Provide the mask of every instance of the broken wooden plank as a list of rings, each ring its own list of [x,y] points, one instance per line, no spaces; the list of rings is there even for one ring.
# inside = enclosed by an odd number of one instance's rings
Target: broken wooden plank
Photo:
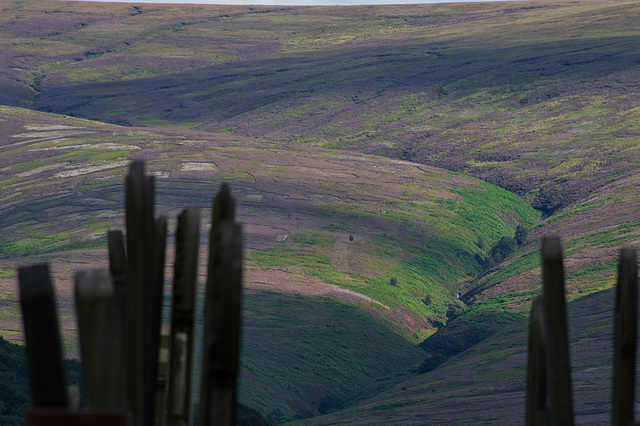
[[[109,263],[109,267],[114,286],[117,305],[121,315],[121,323],[124,324],[124,301],[126,274],[126,257],[124,237],[121,230],[109,230],[107,233],[107,239]]]
[[[152,372],[153,364],[157,366],[157,362],[153,362],[150,357],[149,341],[154,339],[149,334],[150,325],[148,319],[150,317],[151,303],[156,299],[150,296],[157,281],[157,267],[158,251],[156,245],[156,230],[154,216],[154,178],[144,175],[144,162],[135,160],[131,165],[125,183],[127,267],[126,272],[125,303],[125,361],[127,370],[129,405],[133,412],[133,421],[135,426],[152,426],[155,415],[155,401],[156,377]]]
[[[91,269],[77,272],[75,276],[75,292],[83,376],[85,386],[88,409],[125,409],[127,405],[126,391],[121,317],[115,290],[110,273],[105,269]]]
[[[29,371],[32,399],[33,406],[37,408],[69,408],[69,403],[59,328],[55,295],[47,263],[18,268],[19,289],[25,335],[27,360]]]
[[[189,207],[179,214],[176,235],[176,245],[171,323],[171,340],[169,382],[167,401],[168,426],[189,426],[192,421],[192,382],[195,318],[197,274],[199,255],[200,223],[200,209],[196,207]]]
[[[235,202],[227,186],[223,185],[213,204],[207,284],[205,299],[205,310],[203,344],[201,385],[198,426],[227,425],[235,425],[237,382],[239,355],[242,290],[242,262],[243,252],[242,227],[234,222]]]

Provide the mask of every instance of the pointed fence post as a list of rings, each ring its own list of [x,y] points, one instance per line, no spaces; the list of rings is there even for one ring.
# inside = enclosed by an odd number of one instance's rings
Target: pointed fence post
[[[534,299],[532,303],[529,327],[529,336],[527,366],[526,421],[526,426],[539,426],[548,424],[547,385],[547,371],[545,349],[544,314],[544,301],[543,296],[539,296]]]
[[[123,347],[121,316],[112,279],[108,270],[104,269],[83,270],[75,274],[75,291],[81,354],[83,375],[87,397],[88,409],[125,409],[127,404],[126,394]]]
[[[159,255],[157,244],[157,233],[154,217],[154,178],[144,174],[144,165],[142,161],[134,161],[130,166],[129,173],[126,178],[126,236],[127,256],[125,297],[125,361],[127,369],[129,404],[133,413],[134,426],[152,426],[155,415],[155,398],[158,350],[152,344],[160,339],[152,334],[159,328],[159,324],[150,323],[149,317],[158,309],[151,305],[157,302],[156,292],[158,272],[157,262]]]
[[[614,351],[612,397],[612,426],[633,424],[634,418],[635,388],[635,371],[637,343],[637,322],[638,278],[636,249],[626,247],[621,249],[618,270],[618,281],[616,289],[616,294],[614,320]]]
[[[171,341],[168,394],[167,401],[167,417],[169,426],[190,426],[192,421],[192,381],[196,294],[197,272],[199,256],[200,221],[200,209],[196,207],[189,207],[179,214],[176,235],[176,243],[171,324]]]
[[[235,202],[227,185],[223,185],[213,204],[207,284],[205,300],[205,309],[203,347],[203,357],[198,426],[215,426],[235,425],[236,397],[240,335],[240,326],[242,279],[242,259],[243,247],[241,226],[234,223],[235,209]]]
[[[26,344],[26,352],[29,372],[33,407],[38,408],[69,408],[69,401],[63,359],[63,354],[59,331],[57,311],[54,291],[47,263],[18,268],[20,298],[22,310]]]
[[[544,296],[544,310],[546,349],[546,361],[548,376],[548,383],[550,414],[549,419],[551,425],[561,426],[569,426],[574,424],[573,406],[571,384],[568,327],[566,309],[563,259],[560,239],[555,237],[545,237],[542,241],[542,272]]]

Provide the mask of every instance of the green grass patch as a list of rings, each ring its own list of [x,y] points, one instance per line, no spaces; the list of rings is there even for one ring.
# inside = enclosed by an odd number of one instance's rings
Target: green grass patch
[[[329,298],[317,298],[270,293],[250,293],[245,296],[242,359],[244,381],[240,384],[240,400],[257,408],[272,421],[282,422],[333,410],[362,388],[374,383],[375,378],[409,366],[421,360],[421,351],[392,332],[384,325],[359,309]]]

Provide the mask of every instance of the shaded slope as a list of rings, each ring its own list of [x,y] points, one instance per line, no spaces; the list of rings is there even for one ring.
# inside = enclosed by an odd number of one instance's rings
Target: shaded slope
[[[25,422],[25,413],[31,406],[31,393],[27,362],[24,347],[10,343],[0,336],[0,422],[5,426],[22,426]],[[66,373],[66,380],[68,385],[80,385],[81,377],[81,370],[80,363],[76,360],[64,360],[64,366]]]
[[[360,310],[327,298],[315,298],[266,292],[250,292],[246,297],[243,327],[242,366],[240,399],[264,413],[274,423],[300,418],[310,417],[336,408],[350,399],[363,388],[374,384],[376,378],[421,362],[423,355],[422,351],[409,343]]]
[[[451,359],[432,372],[413,377],[378,395],[365,398],[344,411],[308,421],[303,424],[349,424],[353,422],[360,424],[404,424],[415,422],[422,424],[463,424],[472,419],[475,424],[521,424],[524,418],[526,359],[528,324],[524,321],[491,337],[458,356]],[[610,419],[610,381],[612,357],[612,319],[614,291],[610,289],[584,297],[569,304],[568,311],[569,316],[574,404],[577,424],[606,424]]]

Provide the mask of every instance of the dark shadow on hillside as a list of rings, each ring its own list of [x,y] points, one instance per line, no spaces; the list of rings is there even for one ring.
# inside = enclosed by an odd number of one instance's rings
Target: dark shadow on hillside
[[[419,373],[425,373],[433,370],[450,358],[461,353],[502,330],[507,326],[523,319],[526,315],[502,310],[475,311],[472,309],[455,318],[445,326],[438,329],[438,331],[419,345],[428,354],[419,368]]]

